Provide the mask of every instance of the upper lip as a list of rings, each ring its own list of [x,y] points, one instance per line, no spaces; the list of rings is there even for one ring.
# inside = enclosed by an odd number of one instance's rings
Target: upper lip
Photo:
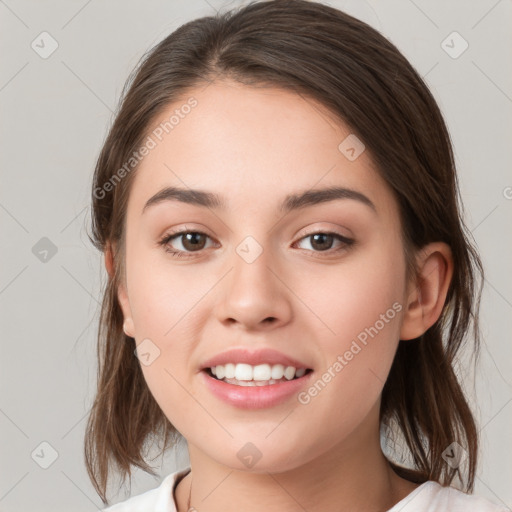
[[[214,356],[203,363],[201,369],[210,368],[219,365],[224,365],[228,363],[243,363],[253,365],[257,365],[267,363],[271,365],[276,364],[281,364],[284,366],[292,366],[297,369],[301,368],[310,369],[308,365],[290,356],[288,356],[276,350],[268,348],[251,351],[245,348],[233,348]]]

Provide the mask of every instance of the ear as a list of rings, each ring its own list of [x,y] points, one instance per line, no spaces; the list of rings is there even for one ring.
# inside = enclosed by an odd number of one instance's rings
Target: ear
[[[451,249],[446,243],[436,242],[427,245],[420,250],[417,256],[418,272],[413,281],[409,283],[408,295],[405,302],[406,306],[401,328],[400,339],[405,340],[413,339],[420,336],[437,321],[441,314],[453,274],[453,261]]]
[[[130,306],[127,292],[125,284],[122,282],[118,285],[117,294],[118,300],[122,310],[124,319],[123,328],[124,331],[127,336],[134,337],[134,325]],[[104,255],[105,266],[110,279],[113,279],[115,274],[113,250],[112,244],[108,243],[105,250]]]

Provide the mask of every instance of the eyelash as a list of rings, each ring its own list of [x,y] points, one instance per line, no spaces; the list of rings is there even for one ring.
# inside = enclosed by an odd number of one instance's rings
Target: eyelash
[[[189,252],[171,249],[168,244],[174,239],[186,234],[192,233],[207,236],[205,237],[212,238],[204,232],[191,230],[187,230],[174,233],[164,235],[164,236],[158,243],[158,245],[162,246],[167,253],[176,258],[188,258],[193,257],[194,252]],[[306,234],[301,239],[300,237],[299,242],[306,238],[313,236],[317,234],[330,235],[342,242],[342,246],[336,249],[329,249],[325,251],[307,251],[322,254],[327,253],[328,255],[350,248],[355,242],[355,240],[346,237],[335,232],[327,231],[315,231]],[[194,251],[198,253],[201,251]]]

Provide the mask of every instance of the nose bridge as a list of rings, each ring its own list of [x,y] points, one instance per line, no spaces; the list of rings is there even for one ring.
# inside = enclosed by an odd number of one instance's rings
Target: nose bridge
[[[240,305],[244,304],[256,306],[255,302],[263,301],[269,304],[272,294],[277,290],[270,290],[276,286],[269,268],[272,264],[272,257],[270,245],[268,239],[262,240],[261,236],[257,237],[261,240],[261,244],[253,235],[247,235],[235,248],[235,254],[232,259],[234,267],[231,282],[230,293],[233,299],[238,300]]]
[[[223,293],[222,304],[219,308],[220,320],[243,324],[247,327],[254,327],[265,322],[266,324],[271,317],[273,324],[287,321],[291,313],[289,299],[286,293],[286,289],[276,276],[275,259],[272,254],[271,245],[267,237],[261,244],[254,236],[248,235],[236,246],[230,261],[231,271],[226,282],[227,285]]]

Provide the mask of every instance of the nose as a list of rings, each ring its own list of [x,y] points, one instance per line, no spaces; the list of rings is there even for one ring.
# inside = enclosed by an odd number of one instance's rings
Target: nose
[[[248,331],[273,329],[284,325],[290,321],[292,316],[292,306],[291,302],[293,294],[286,285],[287,277],[275,258],[271,257],[270,251],[264,250],[254,259],[255,254],[249,257],[241,250],[235,253],[230,261],[232,263],[230,272],[225,276],[221,285],[220,297],[216,306],[217,319],[227,327],[237,326]]]

